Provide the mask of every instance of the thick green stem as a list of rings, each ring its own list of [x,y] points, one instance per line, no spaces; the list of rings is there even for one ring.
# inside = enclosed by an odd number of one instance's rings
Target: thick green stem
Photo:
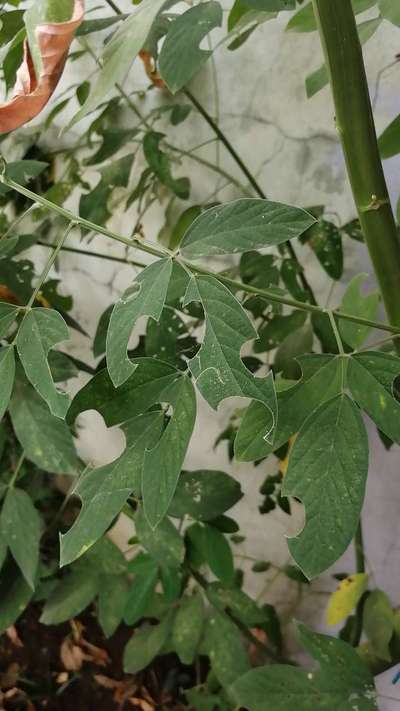
[[[360,520],[354,541],[356,564],[356,569],[357,573],[365,573],[365,559],[362,523]],[[354,647],[358,646],[361,640],[363,624],[363,613],[365,601],[364,595],[359,602],[356,609],[356,617],[355,628],[351,640]]]
[[[351,0],[312,0],[329,73],[336,114],[336,124],[344,152],[348,174],[362,229],[382,295],[389,322],[395,325],[400,325],[400,246],[379,152],[372,110],[361,47]]]

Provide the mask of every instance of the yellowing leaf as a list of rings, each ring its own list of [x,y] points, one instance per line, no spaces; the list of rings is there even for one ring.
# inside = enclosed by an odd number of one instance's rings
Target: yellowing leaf
[[[346,578],[340,582],[336,591],[331,595],[328,606],[326,616],[327,624],[334,625],[338,624],[348,617],[359,601],[361,597],[367,588],[369,576],[365,573],[357,573]]]

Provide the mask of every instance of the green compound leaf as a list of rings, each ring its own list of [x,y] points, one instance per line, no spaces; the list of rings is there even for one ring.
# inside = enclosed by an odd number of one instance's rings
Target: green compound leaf
[[[158,132],[150,131],[145,136],[143,140],[143,151],[149,166],[161,183],[167,187],[178,197],[185,199],[189,198],[190,187],[190,183],[187,177],[174,178],[171,171],[171,161],[167,154],[160,149],[160,143],[164,136],[164,134]]]
[[[175,527],[168,518],[162,520],[155,530],[151,528],[141,508],[135,516],[135,523],[137,535],[141,544],[155,561],[157,561],[162,567],[178,569],[184,560],[185,550],[183,540]]]
[[[380,297],[379,292],[375,291],[365,295],[362,294],[361,287],[368,275],[366,274],[359,274],[352,279],[347,288],[342,300],[341,310],[346,313],[372,320],[377,319]],[[362,325],[349,321],[339,320],[339,324],[340,332],[345,342],[354,349],[358,348],[363,344],[371,330],[369,326]]]
[[[73,493],[82,500],[82,508],[78,517],[67,533],[60,538],[60,566],[67,565],[87,551],[102,535],[120,512],[127,499],[133,491],[139,496],[145,451],[154,444],[161,435],[163,420],[161,412],[152,412],[138,417],[126,423],[123,429],[126,437],[126,448],[122,455],[115,461],[97,469],[85,471],[78,480]]]
[[[144,512],[151,526],[155,528],[166,514],[173,498],[196,420],[196,395],[190,378],[186,374],[172,385],[165,395],[173,410],[170,420],[161,438],[153,449],[146,451],[143,468],[142,483],[142,492]]]
[[[114,307],[108,328],[106,349],[107,353],[107,367],[112,381],[115,387],[122,385],[132,374],[137,366],[128,358],[127,351],[131,333],[138,319],[143,316],[149,316],[158,322],[164,306],[172,270],[172,259],[163,259],[152,264],[141,272]]]
[[[133,365],[137,366],[133,373],[127,381],[116,390],[106,370],[101,371],[93,377],[91,381],[78,392],[71,405],[68,415],[68,422],[73,423],[79,414],[90,409],[97,410],[102,416],[108,427],[127,421],[147,411],[155,404],[166,401],[164,395],[174,381],[181,377],[181,373],[170,365],[152,358],[139,358],[132,361]]]
[[[191,665],[193,662],[198,649],[204,626],[205,620],[205,608],[203,598],[199,592],[195,592],[193,595],[184,597],[182,599],[174,620],[171,643],[174,650],[177,654],[182,664]]]
[[[279,665],[271,665],[251,670],[232,684],[230,691],[237,704],[251,711],[266,711],[266,699],[274,711],[291,711],[294,706],[300,711],[309,711],[313,708],[323,711],[353,711],[356,707],[357,711],[377,711],[377,696],[372,675],[355,650],[343,641],[310,632],[303,625],[298,626],[301,643],[306,650],[320,665],[316,671],[303,670],[291,666]]]
[[[80,469],[80,464],[76,453],[72,436],[68,426],[65,422],[53,416],[42,399],[24,378],[18,376],[10,404],[10,412],[12,424],[18,439],[23,448],[26,458],[44,471],[57,474],[76,475]]]
[[[258,402],[252,402],[247,409],[240,425],[234,444],[235,458],[240,461],[255,461],[263,458],[286,443],[290,437],[297,433],[308,417],[320,404],[332,398],[341,391],[342,370],[343,366],[340,358],[327,355],[313,354],[297,358],[302,370],[303,375],[301,380],[290,388],[277,392],[278,412],[278,422],[273,444],[264,441],[264,433],[269,421],[268,411]]]
[[[371,418],[380,430],[396,443],[400,444],[400,403],[394,398],[393,383],[400,373],[400,359],[392,355],[378,352],[363,352],[353,356],[349,359],[348,372],[348,384],[352,394],[357,403]]]
[[[58,312],[43,308],[34,308],[27,313],[20,326],[17,337],[17,349],[27,377],[39,394],[47,403],[51,412],[55,417],[64,418],[69,406],[69,399],[67,394],[58,391],[55,387],[47,358],[50,350],[56,345],[69,338],[68,328],[63,318]]]
[[[29,495],[21,489],[11,488],[7,492],[0,518],[1,532],[16,562],[29,586],[34,590],[35,580],[39,559],[39,543],[41,532],[41,521],[38,513]]]
[[[0,392],[0,420],[1,420],[9,404],[14,382],[15,374],[15,355],[13,346],[7,346],[0,349],[0,381],[1,385]]]
[[[67,128],[78,122],[91,111],[95,110],[106,97],[116,84],[122,82],[137,55],[144,45],[153,23],[166,0],[144,0],[128,18],[122,22],[110,41],[106,45],[101,60],[102,68],[92,91],[82,107],[74,117]]]
[[[211,520],[221,515],[237,503],[242,497],[240,483],[224,472],[211,470],[198,470],[200,471],[184,472],[180,476],[175,494],[168,511],[170,516],[182,518],[185,514],[196,520],[203,521]]]
[[[123,658],[124,673],[134,674],[147,667],[152,661],[161,651],[169,636],[172,625],[172,617],[169,613],[160,624],[150,626],[150,624],[136,631],[125,647]]]
[[[193,259],[201,257],[247,252],[256,249],[273,245],[277,245],[299,236],[312,225],[316,222],[314,217],[302,209],[262,199],[244,198],[209,209],[196,218],[186,233],[181,244],[181,252],[187,258]]]
[[[356,530],[363,502],[368,470],[368,441],[365,428],[359,409],[347,395],[341,394],[317,408],[304,424],[290,454],[288,469],[283,481],[282,495],[300,498],[305,507],[306,524],[298,536],[289,540],[289,549],[299,567],[310,580],[331,566],[347,548]]]
[[[245,366],[240,356],[241,347],[249,340],[257,337],[257,333],[242,306],[226,287],[213,277],[192,277],[185,298],[185,305],[194,300],[202,303],[205,314],[205,333],[202,345],[196,356],[189,361],[189,368],[202,395],[213,408],[217,409],[220,402],[226,398],[233,396],[246,397],[260,401],[269,414],[269,421],[263,435],[266,440],[272,439],[277,417],[276,396],[272,373],[264,378],[255,377]]]
[[[394,629],[395,619],[393,609],[387,596],[382,590],[374,590],[368,597],[365,603],[363,614],[363,624],[365,632],[371,644],[373,653],[377,655],[379,658],[388,661],[392,660],[389,645]]]
[[[171,25],[162,48],[159,60],[159,71],[171,92],[175,93],[185,86],[194,75],[204,64],[212,53],[210,50],[204,50],[199,48],[200,43],[213,29],[222,25],[223,14],[220,3],[212,0],[193,7],[177,17]]]
[[[15,320],[17,316],[19,311],[18,307],[12,305],[5,302],[0,302],[0,339],[7,335],[8,330]]]

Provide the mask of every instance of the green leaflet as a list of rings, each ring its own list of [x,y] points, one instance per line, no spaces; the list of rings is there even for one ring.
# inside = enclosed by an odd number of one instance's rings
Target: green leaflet
[[[41,623],[47,625],[58,625],[75,617],[81,613],[94,599],[99,592],[101,580],[101,575],[96,575],[92,566],[83,566],[74,569],[61,579],[56,587],[46,602],[40,620]]]
[[[30,496],[23,489],[10,488],[5,498],[0,518],[1,530],[4,538],[14,558],[29,586],[34,590],[35,580],[39,559],[39,543],[41,532],[41,520]]]
[[[182,664],[189,665],[193,663],[200,641],[203,630],[205,619],[205,608],[203,598],[199,591],[192,594],[194,595],[182,597],[173,625],[171,642],[174,650],[177,654]]]
[[[330,277],[336,280],[341,279],[343,272],[343,258],[342,239],[341,232],[334,223],[323,219],[319,219],[316,224],[311,227],[300,241],[306,244],[312,249],[320,263]]]
[[[400,153],[400,114],[388,125],[379,138],[379,148],[382,159],[388,159]]]
[[[112,156],[136,135],[137,131],[134,129],[109,128],[103,130],[101,133],[102,143],[95,153],[85,160],[85,165],[94,165],[102,163]]]
[[[295,9],[295,0],[235,0],[228,18],[228,29],[230,33],[234,29],[242,29],[244,25],[248,24],[251,22],[255,23],[271,18],[275,17],[277,12],[285,10],[291,10]]]
[[[161,438],[153,449],[146,451],[144,459],[142,478],[142,492],[144,512],[151,526],[155,528],[166,514],[173,498],[196,420],[196,395],[191,381],[188,376],[184,375],[178,380],[174,382],[165,394],[166,400],[171,404],[173,411],[171,418]]]
[[[363,352],[352,356],[349,360],[348,371],[348,384],[352,394],[357,403],[369,416],[374,421],[378,428],[394,441],[400,444],[400,404],[393,396],[393,382],[400,373],[400,359],[389,354],[377,352]]]
[[[153,131],[149,131],[145,136],[143,140],[143,149],[145,157],[151,169],[160,182],[167,187],[178,197],[185,199],[189,198],[190,187],[190,183],[187,177],[174,178],[171,171],[171,162],[167,154],[160,149],[160,143],[165,134]]]
[[[83,21],[82,23],[76,32],[76,36],[84,36],[91,33],[101,31],[107,28],[128,18],[130,16],[126,14],[122,14],[103,18],[99,18],[87,20]]]
[[[155,404],[164,401],[164,394],[173,382],[182,374],[170,365],[151,358],[138,358],[131,362],[137,366],[130,378],[116,390],[106,370],[102,370],[92,378],[87,385],[80,390],[72,402],[68,415],[68,420],[71,424],[81,412],[92,409],[97,410],[102,416],[108,427],[119,424],[147,411]]]
[[[212,53],[211,51],[200,49],[199,46],[202,41],[213,29],[222,25],[222,9],[220,3],[212,0],[191,8],[176,18],[169,29],[160,54],[159,63],[160,73],[171,92],[175,93],[185,86],[192,77],[203,65]]]
[[[170,516],[182,518],[185,514],[196,520],[211,520],[223,514],[241,499],[242,495],[240,483],[224,472],[211,470],[199,470],[201,471],[182,472],[172,501],[168,512]]]
[[[226,537],[216,528],[211,525],[204,525],[202,529],[201,547],[207,564],[215,576],[226,585],[232,584],[234,579],[235,571],[232,551]]]
[[[12,424],[16,435],[24,450],[25,456],[40,468],[48,472],[58,474],[76,475],[81,467],[76,453],[72,436],[68,426],[65,422],[53,416],[42,399],[24,378],[18,377],[10,404],[10,412]]]
[[[289,457],[289,466],[282,485],[282,495],[300,498],[305,507],[306,524],[298,536],[289,540],[289,549],[299,567],[310,580],[331,566],[347,548],[356,531],[363,502],[368,470],[368,443],[366,431],[359,409],[347,395],[342,394],[319,406],[307,420],[301,429]]]
[[[7,335],[8,330],[17,317],[19,311],[18,307],[12,305],[4,302],[0,302],[0,339]]]
[[[214,611],[211,615],[206,626],[204,642],[203,643],[204,650],[209,656],[212,669],[215,675],[222,686],[226,687],[250,670],[250,661],[244,646],[241,634],[236,625],[223,613]]]
[[[100,582],[98,600],[98,621],[104,633],[107,638],[111,637],[114,633],[122,620],[128,595],[128,583],[125,575],[113,576],[109,576],[105,575]]]
[[[302,379],[292,387],[277,393],[278,411],[278,422],[273,444],[265,441],[264,436],[265,429],[268,425],[269,417],[263,406],[257,402],[252,402],[247,409],[241,423],[234,443],[235,457],[240,461],[254,461],[264,458],[274,450],[286,443],[291,436],[297,433],[309,415],[323,402],[328,400],[341,391],[342,368],[343,364],[340,358],[327,355],[312,354],[297,358],[303,373]]]
[[[29,181],[42,173],[50,164],[41,161],[31,160],[17,160],[19,161],[14,161],[7,164],[5,172],[6,176],[17,182],[21,185],[26,185]],[[4,195],[12,189],[4,185],[0,185],[0,195]]]
[[[379,4],[378,2],[380,12],[383,18],[389,21],[400,28],[400,6],[392,0],[379,0]]]
[[[101,176],[100,180],[94,188],[89,193],[81,195],[79,206],[79,212],[80,216],[97,224],[105,224],[112,215],[108,208],[108,201],[113,190],[118,187],[122,187],[126,188],[128,185],[133,162],[133,155],[129,154],[98,169],[97,169]]]
[[[11,560],[1,569],[0,584],[0,634],[3,634],[9,627],[15,623],[18,618],[24,611],[33,596],[33,590],[22,575],[14,562]]]
[[[151,528],[141,508],[136,512],[135,521],[136,531],[140,542],[154,560],[164,567],[175,568],[179,568],[184,559],[185,551],[183,540],[175,527],[168,518],[163,519],[155,530]]]
[[[86,470],[79,479],[73,492],[82,500],[82,507],[78,517],[69,531],[60,537],[60,566],[67,565],[87,551],[101,536],[120,512],[128,497],[133,492],[140,494],[141,473],[146,449],[154,445],[162,432],[163,417],[160,412],[152,412],[138,417],[126,423],[124,430],[127,442],[125,451],[116,461],[94,470]]]
[[[101,60],[102,67],[94,87],[85,103],[72,120],[67,128],[78,122],[90,112],[96,109],[99,104],[103,101],[116,84],[123,80],[136,56],[144,45],[152,25],[157,15],[165,3],[165,0],[144,0],[127,19],[123,21],[111,39],[106,45]]]
[[[382,659],[390,661],[392,657],[390,652],[389,645],[394,629],[394,612],[387,596],[382,590],[374,590],[367,598],[363,611],[363,626],[366,634],[371,644],[372,652]]]
[[[17,349],[27,377],[40,395],[47,403],[53,415],[62,419],[64,418],[69,406],[68,394],[57,391],[53,381],[50,368],[47,360],[49,351],[57,344],[68,339],[69,335],[68,327],[60,314],[53,310],[42,308],[34,308],[27,313],[20,326],[17,337]]]
[[[50,22],[53,23],[65,22],[71,19],[73,12],[74,4],[74,0],[35,0],[35,3],[25,12],[24,17],[30,50],[33,60],[37,78],[40,75],[42,66],[40,52],[36,36],[36,29],[38,25]]]
[[[124,610],[124,620],[127,625],[134,626],[143,617],[152,599],[157,583],[159,575],[158,565],[150,558],[147,565],[141,570],[135,574],[133,583],[129,591]]]
[[[169,636],[172,624],[172,616],[168,614],[160,624],[150,626],[148,625],[137,630],[126,646],[124,652],[123,661],[124,673],[134,674],[140,671],[149,665],[154,658],[160,653]]]
[[[263,435],[265,439],[272,439],[277,417],[276,396],[272,373],[264,378],[254,377],[241,360],[240,351],[243,344],[258,335],[241,305],[228,289],[215,278],[199,276],[191,279],[185,297],[185,304],[195,301],[201,301],[205,314],[205,333],[202,345],[196,356],[188,362],[197,387],[205,399],[215,410],[223,399],[233,396],[247,397],[261,402],[268,412],[269,421]]]
[[[141,272],[115,305],[111,317],[107,334],[107,367],[112,381],[115,387],[122,385],[132,374],[137,366],[128,359],[127,352],[129,340],[135,324],[140,317],[149,316],[158,322],[164,306],[172,270],[172,259],[163,259],[155,262]]]
[[[0,420],[1,420],[8,406],[10,399],[13,387],[15,375],[15,355],[13,346],[7,346],[5,347],[0,347],[0,381],[1,385],[0,392]]]
[[[299,236],[312,225],[316,222],[314,217],[302,209],[262,199],[244,198],[211,208],[196,218],[187,231],[181,244],[181,251],[184,257],[192,259],[208,256],[247,252],[256,249],[282,243]]]
[[[364,296],[361,291],[361,287],[368,275],[366,274],[359,274],[352,279],[348,286],[342,299],[341,308],[343,312],[369,319],[375,320],[377,318],[380,296],[378,291],[372,292]],[[370,327],[362,325],[349,321],[339,320],[339,324],[340,332],[345,342],[354,349],[358,348],[363,344],[371,329]]]
[[[232,695],[239,706],[245,705],[247,711],[266,711],[266,698],[272,711],[291,711],[295,705],[298,711],[309,711],[314,708],[320,711],[373,711],[378,709],[376,692],[372,675],[357,653],[351,646],[340,640],[310,632],[304,626],[298,625],[299,633],[301,643],[306,650],[319,664],[319,669],[311,672],[290,666],[278,665],[270,665],[252,670],[240,678],[234,681],[230,689]]]

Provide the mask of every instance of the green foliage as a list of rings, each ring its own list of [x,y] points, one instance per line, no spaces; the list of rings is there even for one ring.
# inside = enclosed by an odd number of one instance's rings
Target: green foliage
[[[309,580],[329,569],[349,546],[359,527],[368,469],[368,445],[364,416],[371,418],[387,445],[400,444],[399,360],[390,341],[363,349],[372,332],[396,330],[379,321],[380,292],[361,293],[366,274],[345,280],[349,238],[365,249],[364,218],[380,211],[379,193],[362,215],[343,224],[330,206],[303,208],[269,200],[225,134],[217,105],[213,119],[197,98],[200,84],[188,85],[196,76],[216,81],[218,71],[205,65],[219,50],[240,48],[259,25],[289,10],[288,31],[306,34],[316,29],[313,4],[288,0],[234,0],[228,7],[212,0],[183,5],[172,0],[143,0],[122,15],[98,6],[95,18],[86,12],[68,61],[84,60],[85,72],[73,86],[66,83],[33,127],[3,137],[0,189],[0,633],[16,623],[32,599],[40,607],[42,624],[59,625],[91,608],[106,638],[115,635],[122,623],[132,629],[123,656],[127,674],[140,673],[160,655],[175,653],[182,664],[196,669],[199,684],[185,691],[186,702],[199,711],[286,709],[377,709],[373,679],[361,655],[375,671],[398,661],[397,614],[383,590],[371,590],[372,571],[365,572],[360,534],[356,540],[357,571],[342,574],[326,608],[328,624],[345,623],[338,640],[299,628],[301,644],[320,666],[312,672],[291,664],[278,609],[248,595],[254,573],[264,591],[278,579],[307,596]],[[47,0],[31,3],[7,3],[0,14],[0,41],[5,89],[14,87],[26,32],[37,71],[40,63],[35,32],[38,22],[69,20],[73,1]],[[245,493],[254,516],[274,514],[284,525],[304,505],[304,527],[287,543],[292,558],[279,567],[268,548],[252,557],[248,524],[238,525],[235,507]],[[124,451],[112,462],[94,467],[79,440],[85,421],[80,414],[97,411],[108,428],[119,427],[125,438]],[[395,2],[352,0],[355,15],[375,7],[380,12],[357,25],[363,45],[386,19],[399,26]],[[89,287],[83,260],[109,258],[116,270],[109,275],[113,303],[99,303]],[[222,403],[214,443],[227,453],[225,471],[206,469],[212,442],[206,441],[203,426],[209,406],[216,411]],[[341,304],[332,289],[326,306],[318,301],[308,282],[308,264],[300,261],[311,250],[320,282],[343,282]],[[220,141],[246,179],[226,168],[225,155],[199,154],[203,119],[211,135]],[[108,533],[122,514],[131,530],[127,556],[114,546]],[[385,159],[400,153],[397,118],[380,137],[380,152]],[[64,252],[71,250],[79,266],[77,288],[72,295],[64,290]],[[187,158],[224,179],[213,193],[206,176],[198,186],[189,172]],[[306,78],[309,97],[330,81],[325,64]],[[145,65],[146,82],[121,85],[138,54]],[[234,461],[254,462],[258,469],[238,480]],[[78,141],[55,138],[83,118]],[[108,253],[96,243],[103,237],[120,244],[121,252]],[[98,309],[97,328],[86,322],[85,302]],[[123,291],[124,265],[136,268],[130,285]],[[154,231],[146,220],[151,207],[162,220]],[[189,145],[182,140],[181,125],[185,120]],[[42,272],[35,265],[44,254],[46,259]]]

